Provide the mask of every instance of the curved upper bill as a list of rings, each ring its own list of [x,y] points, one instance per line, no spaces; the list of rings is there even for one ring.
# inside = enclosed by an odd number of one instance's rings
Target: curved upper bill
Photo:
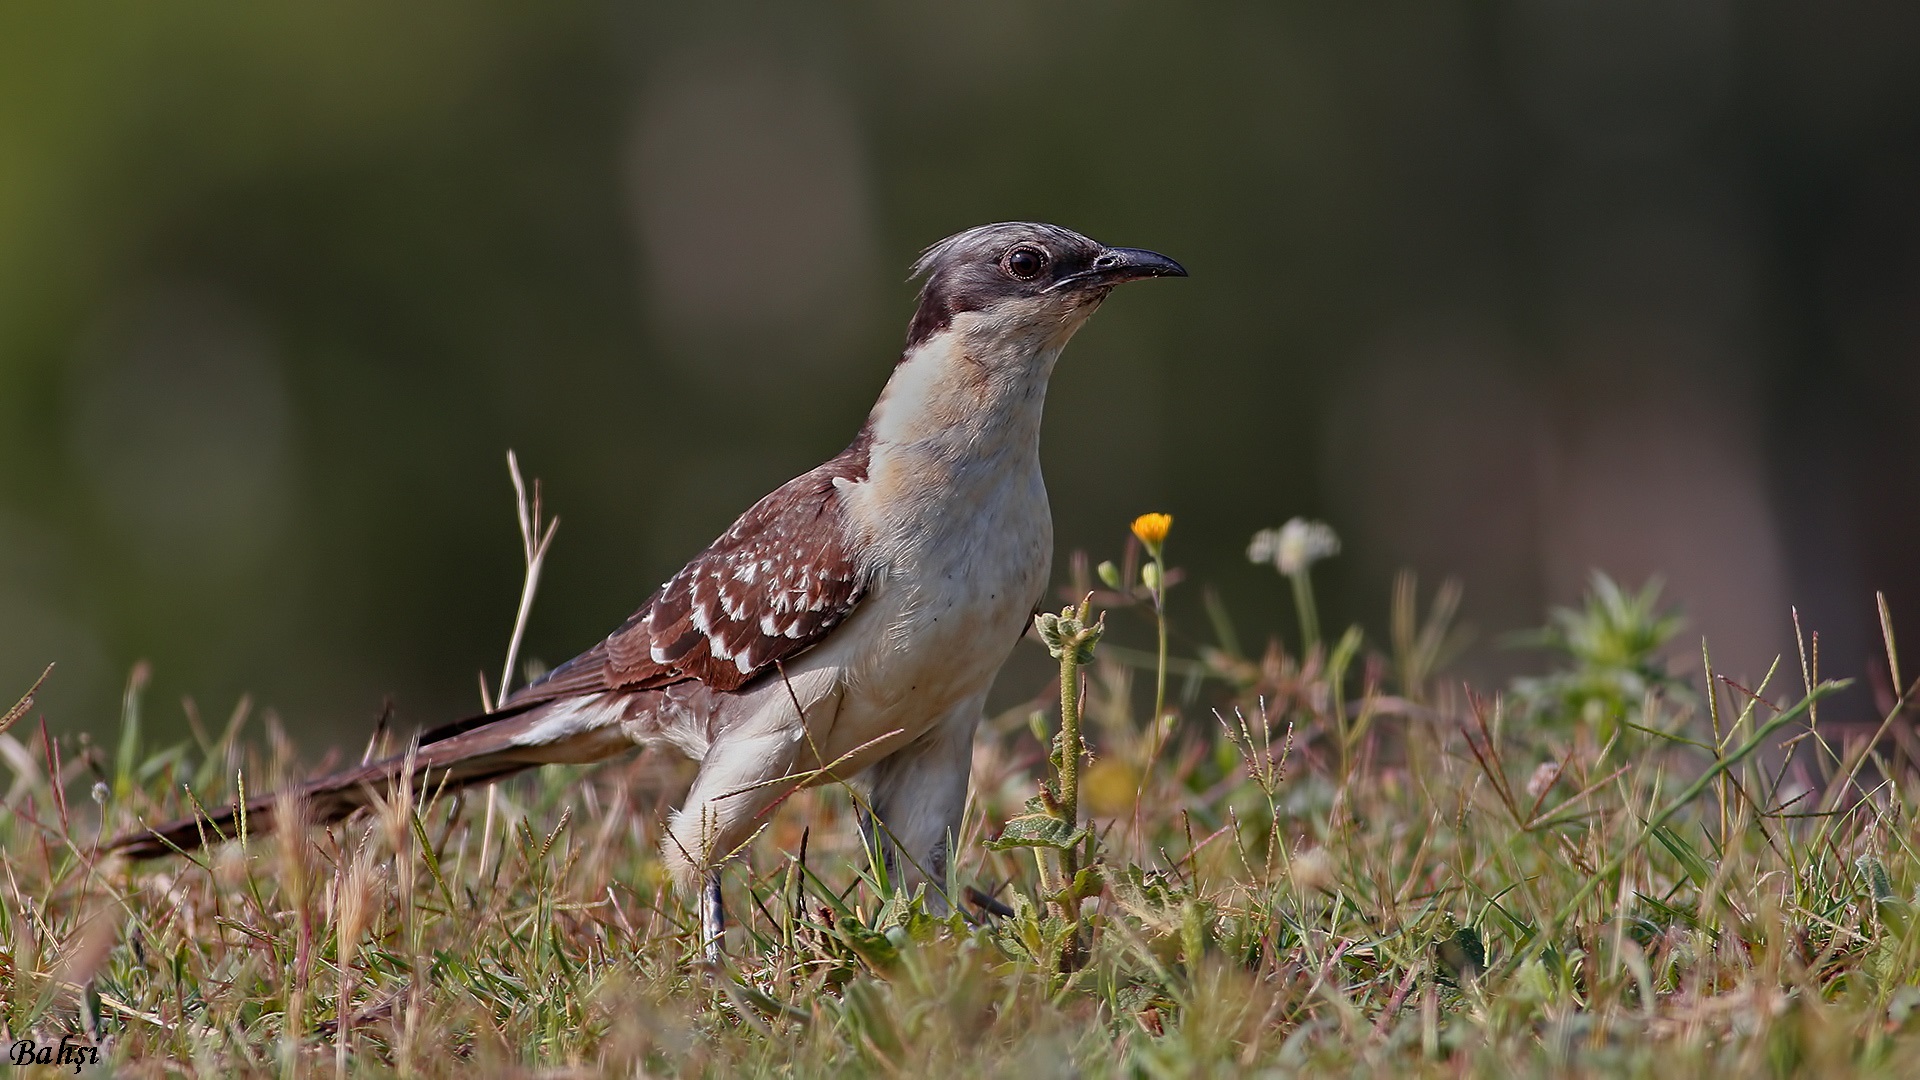
[[[1187,276],[1187,270],[1173,259],[1150,250],[1130,248],[1106,248],[1095,259],[1088,270],[1062,278],[1047,291],[1068,288],[1102,287],[1145,278]]]

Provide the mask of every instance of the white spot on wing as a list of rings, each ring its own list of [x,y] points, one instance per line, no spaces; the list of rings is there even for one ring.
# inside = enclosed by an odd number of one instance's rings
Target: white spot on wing
[[[618,721],[618,710],[607,706],[599,695],[583,699],[564,700],[553,705],[539,721],[514,738],[513,745],[527,747],[551,745]]]

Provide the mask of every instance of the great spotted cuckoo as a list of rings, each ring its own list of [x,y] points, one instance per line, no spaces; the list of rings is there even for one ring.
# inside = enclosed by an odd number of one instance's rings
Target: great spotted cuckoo
[[[1024,631],[1049,577],[1054,532],[1038,454],[1043,405],[1050,376],[1063,347],[1118,283],[1186,273],[1176,261],[1146,250],[1108,247],[1063,227],[1005,222],[970,229],[926,249],[913,270],[924,280],[902,355],[864,426],[843,452],[764,497],[658,590],[608,638],[509,697],[491,712],[425,732],[408,753],[305,783],[296,792],[309,822],[338,821],[411,772],[418,791],[486,782],[535,765],[595,762],[642,744],[671,744],[701,763],[696,781],[665,829],[664,855],[684,890],[699,892],[704,948],[716,955],[721,929],[718,868],[751,834],[758,820],[796,786],[850,778],[875,820],[875,843],[907,886],[929,879],[938,906],[966,795],[974,732],[995,675]],[[233,832],[237,808],[210,819],[184,820],[129,834],[115,844],[134,857],[153,857]],[[246,808],[251,830],[271,829],[278,800],[269,795]]]

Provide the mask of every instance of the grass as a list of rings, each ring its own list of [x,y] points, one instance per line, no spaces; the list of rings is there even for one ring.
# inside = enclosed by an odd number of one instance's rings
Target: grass
[[[1037,780],[1068,765],[1054,743],[1058,686],[983,726],[955,886],[974,889],[962,912],[940,917],[869,869],[845,791],[818,789],[793,796],[727,876],[731,957],[720,972],[696,964],[695,915],[670,891],[656,844],[688,769],[652,752],[598,770],[554,769],[465,794],[412,790],[335,828],[243,837],[194,857],[129,866],[99,855],[114,831],[273,787],[296,772],[284,737],[251,744],[245,704],[216,735],[194,714],[190,743],[147,747],[141,672],[130,680],[117,748],[48,736],[24,708],[0,750],[12,778],[0,822],[0,1045],[86,1043],[114,1070],[141,1075],[1021,1075],[1920,1075],[1920,956],[1912,762],[1898,755],[1906,698],[1889,696],[1879,730],[1823,722],[1816,638],[1761,686],[1740,686],[1703,666],[1683,679],[1656,661],[1677,629],[1652,592],[1630,593],[1598,578],[1590,599],[1527,639],[1553,656],[1551,671],[1500,693],[1471,691],[1445,676],[1458,590],[1443,587],[1422,613],[1411,578],[1399,582],[1384,634],[1242,652],[1223,618],[1216,642],[1159,653],[1099,642],[1077,699],[1092,757],[1073,772],[1072,859],[1085,893],[1043,895],[1036,847],[987,845],[1009,819],[1060,803],[1035,797]],[[1115,628],[1157,642],[1175,572],[1133,547],[1093,597]],[[1311,629],[1309,570],[1285,567]],[[1168,720],[1149,723],[1138,698],[1165,697]],[[1894,687],[1900,668],[1884,613]]]

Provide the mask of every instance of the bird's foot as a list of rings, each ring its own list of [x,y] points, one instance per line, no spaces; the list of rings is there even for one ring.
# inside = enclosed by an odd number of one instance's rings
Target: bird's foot
[[[709,964],[717,966],[721,961],[725,921],[722,899],[720,871],[717,867],[707,871],[701,888],[699,907],[701,940],[704,959]]]

